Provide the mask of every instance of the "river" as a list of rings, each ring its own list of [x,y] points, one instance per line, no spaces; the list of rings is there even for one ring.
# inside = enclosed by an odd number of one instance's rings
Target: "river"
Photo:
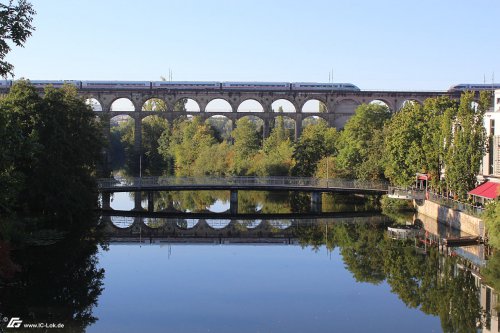
[[[388,236],[387,229],[394,222],[378,213],[358,214],[371,211],[374,200],[360,197],[336,196],[324,199],[324,210],[332,212],[352,212],[354,216],[285,219],[197,218],[180,217],[172,218],[123,217],[101,219],[109,238],[99,246],[87,240],[71,240],[12,252],[12,261],[21,272],[21,280],[1,285],[2,313],[8,321],[14,315],[24,322],[64,324],[66,328],[55,331],[119,332],[445,332],[499,332],[498,316],[495,309],[496,294],[479,272],[484,262],[484,247],[478,246],[442,251],[416,238],[395,241]],[[227,194],[191,193],[158,194],[154,210],[193,212],[225,212],[228,208]],[[250,193],[240,199],[240,211],[262,213],[289,213],[301,206],[285,195]],[[134,207],[134,199],[126,193],[115,195],[111,204],[114,209],[129,210]]]

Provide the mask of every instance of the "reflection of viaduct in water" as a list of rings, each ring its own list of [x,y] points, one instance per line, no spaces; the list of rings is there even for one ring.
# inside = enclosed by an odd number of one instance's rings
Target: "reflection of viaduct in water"
[[[382,215],[375,215],[367,213],[346,213],[338,214],[339,217],[312,218],[308,215],[298,215],[294,218],[270,218],[266,215],[261,215],[221,218],[215,216],[210,218],[188,214],[184,217],[171,218],[163,217],[150,217],[150,214],[144,213],[140,215],[129,214],[133,216],[111,215],[108,211],[108,216],[103,216],[104,229],[111,241],[130,241],[177,242],[200,242],[263,243],[288,243],[296,240],[298,230],[305,227],[312,227],[320,225],[330,225],[340,223],[368,223],[381,224],[389,222],[388,218]]]

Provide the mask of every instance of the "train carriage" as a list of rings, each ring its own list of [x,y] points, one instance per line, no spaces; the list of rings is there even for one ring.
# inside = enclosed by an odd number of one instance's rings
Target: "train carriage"
[[[147,89],[151,89],[151,81],[81,81],[81,88],[85,90],[86,89],[92,90],[93,89],[114,89],[135,90],[137,89],[142,90]]]
[[[72,80],[28,80],[30,84],[37,88],[44,88],[50,86],[54,87],[55,88],[61,88],[63,85],[68,84],[73,85],[78,88],[81,88],[80,81]]]
[[[332,91],[337,90],[356,91],[361,90],[356,86],[352,84],[348,83],[328,83],[306,82],[296,82],[291,84],[291,90],[302,91]]]
[[[470,84],[460,84],[452,86],[448,91],[452,92],[461,91],[465,91],[469,90],[474,91],[493,90],[500,89],[500,84],[493,84],[495,83],[489,84],[472,84],[468,83]]]
[[[152,89],[160,89],[181,90],[186,89],[207,90],[218,90],[221,86],[220,82],[210,81],[206,82],[190,81],[152,81]]]
[[[259,91],[263,90],[278,91],[290,91],[290,83],[284,82],[222,82],[222,89],[233,90],[251,90],[249,91],[255,90]]]

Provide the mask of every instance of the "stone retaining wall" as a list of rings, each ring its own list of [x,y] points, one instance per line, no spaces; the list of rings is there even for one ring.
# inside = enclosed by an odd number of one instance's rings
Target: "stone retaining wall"
[[[425,200],[415,204],[415,205],[419,214],[423,214],[451,227],[474,236],[485,237],[485,229],[484,222],[479,218],[452,209],[427,200]]]

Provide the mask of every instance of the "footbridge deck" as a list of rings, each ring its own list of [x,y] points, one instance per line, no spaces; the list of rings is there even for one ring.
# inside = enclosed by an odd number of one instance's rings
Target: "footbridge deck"
[[[307,177],[194,177],[142,177],[138,178],[122,178],[98,179],[98,185],[99,191],[103,193],[123,192],[158,191],[206,190],[250,190],[273,191],[294,191],[317,192],[341,192],[367,194],[383,194],[388,192],[388,183],[379,181],[371,181],[340,179],[323,179]]]

